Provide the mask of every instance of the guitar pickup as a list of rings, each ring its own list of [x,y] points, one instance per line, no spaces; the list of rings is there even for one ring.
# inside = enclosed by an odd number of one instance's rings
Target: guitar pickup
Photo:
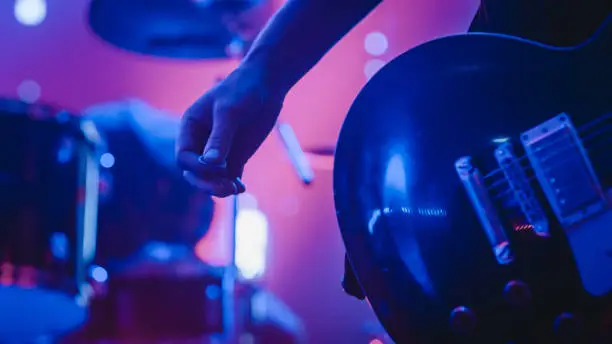
[[[467,156],[459,158],[455,163],[455,169],[464,187],[468,197],[488,239],[493,253],[498,263],[502,265],[506,265],[514,262],[514,254],[510,246],[509,241],[499,217],[496,209],[490,197],[482,175],[478,169],[472,163],[472,158]]]
[[[580,138],[568,115],[563,113],[521,134],[521,141],[533,168],[534,173],[551,207],[560,223],[566,227],[581,222],[609,208],[609,202],[595,173],[591,162]]]

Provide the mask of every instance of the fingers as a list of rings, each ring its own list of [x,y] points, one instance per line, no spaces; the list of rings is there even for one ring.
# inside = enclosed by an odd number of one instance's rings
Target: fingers
[[[211,130],[186,113],[181,120],[181,127],[179,136],[177,140],[176,154],[177,164],[181,169],[195,173],[197,175],[204,175],[211,172],[213,174],[223,172],[213,166],[207,166],[200,162],[201,152],[210,131]]]
[[[226,159],[231,148],[236,126],[231,120],[228,112],[218,108],[214,109],[217,113],[213,113],[213,106],[204,99],[200,102],[193,105],[184,115],[181,120],[181,125],[176,149],[178,166],[184,171],[184,176],[189,183],[205,192],[218,197],[226,197],[233,194],[241,193],[246,190],[238,175],[228,175]]]
[[[232,143],[237,125],[229,110],[220,106],[215,106],[211,131],[204,150],[201,161],[204,164],[222,167],[226,167],[226,160],[232,145]]]
[[[179,133],[176,144],[177,163],[181,169],[193,171],[194,168],[198,169],[197,160],[202,152],[203,148],[210,133],[211,127],[211,121],[205,118],[212,118],[212,105],[206,101],[202,101],[195,104],[185,112],[181,119]]]
[[[232,195],[236,195],[245,192],[246,188],[240,179],[238,178],[231,180],[227,178],[219,178],[203,179],[186,170],[183,174],[185,178],[190,184],[211,195],[223,198]]]

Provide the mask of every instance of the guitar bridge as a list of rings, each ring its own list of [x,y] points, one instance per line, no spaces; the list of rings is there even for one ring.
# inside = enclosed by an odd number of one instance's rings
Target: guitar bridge
[[[521,140],[534,171],[535,175],[559,222],[565,227],[575,224],[602,212],[608,208],[608,201],[575,128],[567,115],[563,113],[521,134]]]
[[[533,231],[542,236],[549,236],[548,220],[534,191],[530,183],[524,168],[519,159],[515,156],[513,147],[511,143],[507,142],[500,145],[495,151],[495,157],[508,183],[514,199],[519,206],[528,223],[533,226]]]

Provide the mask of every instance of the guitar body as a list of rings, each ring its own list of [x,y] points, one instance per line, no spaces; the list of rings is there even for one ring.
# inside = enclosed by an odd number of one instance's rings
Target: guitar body
[[[335,200],[340,228],[356,278],[379,319],[396,343],[509,343],[610,343],[612,323],[612,214],[610,210],[612,182],[612,76],[612,32],[607,25],[591,41],[573,49],[559,49],[500,35],[470,34],[447,37],[424,44],[397,57],[372,78],[354,102],[342,128],[336,153],[334,182]]]

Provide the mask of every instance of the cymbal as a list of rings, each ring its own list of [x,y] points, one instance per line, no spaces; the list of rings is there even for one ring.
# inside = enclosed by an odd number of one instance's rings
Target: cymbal
[[[240,16],[261,4],[265,0],[91,0],[88,17],[90,27],[94,34],[108,43],[125,50],[145,55],[179,59],[210,59],[242,56],[251,42],[240,33],[243,23],[236,24],[235,22],[248,20]]]

